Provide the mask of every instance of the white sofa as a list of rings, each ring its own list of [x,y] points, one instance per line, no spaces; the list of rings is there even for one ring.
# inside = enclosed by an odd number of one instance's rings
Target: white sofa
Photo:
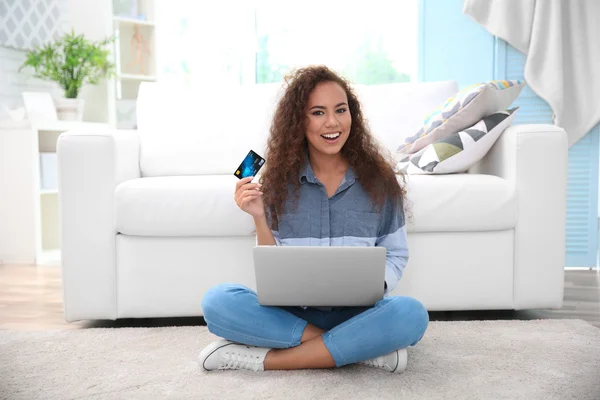
[[[239,87],[180,88],[158,84],[142,84],[138,100],[138,131],[65,132],[59,137],[58,146],[64,304],[66,320],[188,316],[200,316],[203,293],[219,282],[236,282],[255,288],[251,251],[256,242],[251,217],[236,208],[232,195],[237,179],[231,174],[251,147],[262,155],[269,125],[281,85],[258,85]],[[562,305],[565,244],[567,141],[565,131],[550,125],[515,125],[506,130],[484,160],[465,174],[409,177],[408,194],[413,219],[408,222],[410,258],[403,278],[393,294],[417,297],[430,310],[558,308]],[[458,91],[455,81],[429,83],[355,86],[373,132],[388,149],[394,150],[406,136],[416,131],[427,113]]]

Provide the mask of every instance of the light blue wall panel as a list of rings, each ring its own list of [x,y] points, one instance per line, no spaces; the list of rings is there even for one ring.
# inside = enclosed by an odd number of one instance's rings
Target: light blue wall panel
[[[495,79],[514,79],[525,80],[523,75],[525,60],[525,56],[501,40],[496,38],[462,12],[463,0],[420,0],[419,67],[419,80],[424,81],[457,80],[460,88],[475,83]],[[569,150],[567,208],[567,249],[566,260],[567,266],[595,266],[598,247],[598,216],[599,212],[598,197],[599,192],[598,185],[599,144],[600,128],[597,127]],[[526,86],[514,104],[521,107],[515,121],[516,124],[542,123],[552,123],[552,112],[547,103],[540,98]]]
[[[493,79],[494,71],[494,37],[468,16],[462,13],[463,0],[421,0],[420,6],[419,81],[430,81],[456,80],[461,88],[476,83]]]

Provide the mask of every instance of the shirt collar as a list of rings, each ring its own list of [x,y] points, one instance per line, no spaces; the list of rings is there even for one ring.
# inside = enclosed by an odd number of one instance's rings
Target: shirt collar
[[[306,156],[304,161],[304,165],[301,170],[300,173],[299,177],[300,183],[310,182],[311,183],[317,183],[317,179],[315,176],[308,158],[308,156]]]

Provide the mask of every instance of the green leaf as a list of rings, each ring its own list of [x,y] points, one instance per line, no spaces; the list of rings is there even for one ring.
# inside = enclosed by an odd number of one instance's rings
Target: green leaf
[[[108,37],[99,41],[90,41],[82,35],[77,35],[73,30],[53,42],[47,43],[27,52],[25,62],[20,66],[19,71],[27,67],[32,68],[35,78],[56,82],[64,91],[67,98],[76,98],[84,84],[97,84],[104,78],[109,78],[115,75],[115,66],[110,61],[110,51],[104,48],[114,42],[114,37]]]

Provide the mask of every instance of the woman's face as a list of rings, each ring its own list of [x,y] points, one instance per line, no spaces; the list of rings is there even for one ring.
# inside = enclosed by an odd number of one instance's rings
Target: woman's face
[[[307,115],[306,136],[308,143],[310,152],[317,152],[328,155],[333,155],[339,153],[347,140],[350,131],[352,119],[350,112],[346,93],[340,85],[334,82],[322,82],[316,86],[314,90],[310,94],[306,111]]]

